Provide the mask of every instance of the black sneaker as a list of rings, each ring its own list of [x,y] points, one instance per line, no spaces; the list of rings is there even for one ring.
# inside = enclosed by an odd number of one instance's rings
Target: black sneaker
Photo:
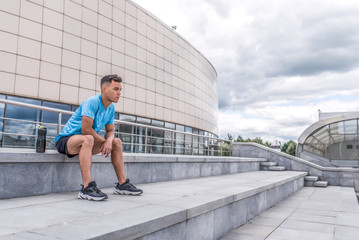
[[[125,182],[121,184],[117,183],[114,190],[114,194],[131,195],[138,195],[143,193],[143,191],[142,190],[137,188],[131,183],[129,179],[125,179],[127,180]]]
[[[78,196],[79,199],[84,199],[97,201],[101,201],[109,198],[108,197],[108,196],[99,189],[98,189],[95,181],[91,181],[85,189],[83,185],[82,186],[81,184],[82,188],[79,193]]]

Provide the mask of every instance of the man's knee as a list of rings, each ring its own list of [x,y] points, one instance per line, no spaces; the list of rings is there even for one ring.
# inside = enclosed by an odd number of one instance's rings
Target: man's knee
[[[114,138],[113,141],[113,148],[116,149],[122,149],[122,141],[118,138]]]
[[[82,145],[84,146],[91,147],[91,149],[94,145],[94,137],[91,135],[83,135],[83,141]]]

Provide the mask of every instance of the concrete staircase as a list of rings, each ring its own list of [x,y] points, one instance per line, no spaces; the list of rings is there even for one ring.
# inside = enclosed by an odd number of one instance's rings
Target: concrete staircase
[[[277,166],[279,165],[275,162],[271,162],[267,161],[268,162],[261,162],[260,165],[260,170],[269,171],[285,171],[286,169],[286,167],[284,166]]]
[[[315,187],[324,187],[324,188],[328,186],[328,182],[323,180],[323,177],[315,176],[306,176],[304,179],[304,186]],[[286,171],[286,167],[284,166],[278,166],[277,162],[264,161],[266,162],[260,162],[260,170],[267,171]]]
[[[0,240],[21,239],[57,239],[64,240],[99,239],[143,240],[147,239],[164,240],[213,240],[220,239],[233,230],[246,223],[262,212],[278,203],[303,187],[306,172],[278,171],[253,171],[234,174],[142,184],[137,185],[145,191],[142,196],[125,196],[112,194],[112,188],[102,188],[103,191],[109,195],[109,199],[102,202],[96,202],[77,199],[77,192],[57,193],[46,195],[0,200]]]
[[[0,240],[21,239],[99,239],[143,240],[150,239],[213,240],[221,238],[234,229],[246,223],[262,212],[291,195],[304,186],[304,179],[306,172],[280,170],[272,167],[280,167],[270,163],[270,171],[260,171],[260,163],[267,160],[263,158],[223,157],[191,156],[176,156],[125,154],[127,176],[145,193],[141,196],[120,196],[112,194],[112,188],[106,188],[113,185],[114,178],[109,160],[104,160],[98,156],[94,158],[93,169],[95,179],[102,190],[109,195],[109,200],[100,203],[76,199],[79,188],[80,176],[77,159],[59,159],[59,154],[0,154],[0,176],[11,181],[0,183]],[[21,181],[17,178],[26,172],[28,181]],[[62,181],[63,187],[58,189],[58,181]],[[29,191],[21,197],[21,189]],[[15,189],[16,195],[7,189]],[[45,171],[46,176],[40,179]],[[73,186],[77,191],[70,190]]]
[[[328,186],[328,182],[323,180],[322,177],[316,176],[306,176],[304,179],[304,186],[315,187],[324,187],[324,188]]]

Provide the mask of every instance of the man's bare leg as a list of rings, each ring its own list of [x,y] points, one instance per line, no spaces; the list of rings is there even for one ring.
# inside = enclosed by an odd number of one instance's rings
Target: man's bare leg
[[[119,183],[120,184],[124,183],[126,180],[126,178],[124,166],[124,162],[122,146],[122,141],[118,138],[114,138],[112,142],[111,160]],[[93,155],[100,153],[100,149],[103,143],[100,143],[95,141],[94,146],[92,152]]]
[[[118,138],[114,138],[112,145],[111,160],[117,176],[119,184],[121,184],[125,182],[126,180],[126,178],[124,166],[124,160],[123,156],[122,143],[120,139]]]
[[[84,187],[85,189],[92,180],[91,177],[92,151],[94,144],[94,137],[90,135],[75,135],[71,137],[70,137],[67,143],[67,148],[68,154],[72,155],[79,154],[79,162],[82,176],[83,180]]]

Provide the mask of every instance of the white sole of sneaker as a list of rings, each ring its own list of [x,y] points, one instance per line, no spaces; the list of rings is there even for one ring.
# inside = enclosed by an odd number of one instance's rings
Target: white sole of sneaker
[[[105,197],[95,197],[85,194],[84,194],[81,192],[79,192],[78,197],[79,199],[83,199],[97,201],[101,201],[105,199]]]
[[[113,193],[117,195],[139,195],[143,193],[141,192],[134,192],[136,193],[124,190],[119,190],[115,189]]]

